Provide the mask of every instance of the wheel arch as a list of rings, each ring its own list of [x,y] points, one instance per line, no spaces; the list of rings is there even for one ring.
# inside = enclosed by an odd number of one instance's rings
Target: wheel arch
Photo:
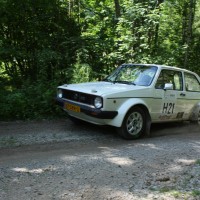
[[[146,122],[145,127],[145,135],[150,136],[151,121],[151,117],[148,109],[146,105],[139,103],[141,104],[136,104],[134,105],[130,108],[129,109],[127,113],[129,112],[129,110],[135,107],[138,107],[142,109],[143,111],[144,109],[145,114],[145,118]]]
[[[118,110],[118,115],[112,120],[107,124],[109,124],[116,127],[121,127],[124,119],[128,112],[133,108],[138,106],[139,107],[145,111],[145,117],[147,124],[145,132],[148,136],[150,132],[151,120],[151,118],[148,107],[147,106],[144,101],[141,101],[141,99],[134,99],[134,102],[133,99],[129,99],[128,101],[121,106]]]
[[[135,104],[128,109],[125,116],[124,117],[121,127],[117,128],[117,133],[125,139],[136,139],[145,135],[150,135],[150,131],[151,121],[150,115],[148,109],[145,105],[141,104]]]
[[[143,103],[139,102],[141,103],[136,103],[129,107],[126,112],[125,117],[126,115],[131,109],[135,107],[139,107],[143,110],[145,111],[145,117],[148,117],[151,121],[151,118],[148,107],[144,104],[146,103],[141,102]]]

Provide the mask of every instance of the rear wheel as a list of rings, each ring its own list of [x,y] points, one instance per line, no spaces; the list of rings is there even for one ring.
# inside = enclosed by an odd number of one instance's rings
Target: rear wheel
[[[197,121],[197,122],[200,126],[200,109],[199,109]]]
[[[126,115],[124,119],[121,127],[119,129],[118,127],[118,132],[123,138],[128,139],[136,139],[143,135],[145,131],[146,121],[145,117],[145,113],[144,110],[139,107],[134,107],[129,110],[129,111]]]
[[[195,119],[190,120],[191,123],[200,125],[200,109],[199,107],[197,114],[196,112],[195,116],[196,114]]]

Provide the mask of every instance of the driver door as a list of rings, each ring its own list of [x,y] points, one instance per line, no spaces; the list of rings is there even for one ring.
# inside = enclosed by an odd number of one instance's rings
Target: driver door
[[[160,100],[159,101],[155,107],[154,120],[157,121],[172,121],[176,120],[181,119],[183,115],[183,111],[182,110],[181,105],[179,105],[177,101],[181,96],[183,92],[183,79],[182,72],[174,70],[163,69],[160,73],[155,86],[155,97]]]

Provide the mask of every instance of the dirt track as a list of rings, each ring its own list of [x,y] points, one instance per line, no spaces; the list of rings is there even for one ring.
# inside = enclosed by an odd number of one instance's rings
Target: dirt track
[[[85,124],[76,126],[67,119],[65,120],[34,122],[0,122],[0,199],[4,200],[37,199],[92,199],[112,199],[116,200],[147,199],[200,199],[200,126],[189,124],[176,124],[154,125],[151,130],[153,137],[132,141],[127,141],[122,139],[115,134],[115,130],[109,127],[101,127]]]

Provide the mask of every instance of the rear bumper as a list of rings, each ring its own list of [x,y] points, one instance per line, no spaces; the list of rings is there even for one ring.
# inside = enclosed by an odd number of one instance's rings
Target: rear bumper
[[[56,104],[60,106],[62,108],[67,112],[67,111],[68,110],[64,109],[64,105],[65,103],[69,103],[75,105],[75,106],[79,106],[80,108],[81,113],[83,113],[89,116],[94,117],[100,119],[113,119],[116,115],[117,117],[118,112],[116,111],[103,111],[99,109],[89,107],[89,106],[84,105],[80,104],[77,102],[75,102],[69,101],[65,99],[65,100],[60,98],[56,98],[55,100]]]

